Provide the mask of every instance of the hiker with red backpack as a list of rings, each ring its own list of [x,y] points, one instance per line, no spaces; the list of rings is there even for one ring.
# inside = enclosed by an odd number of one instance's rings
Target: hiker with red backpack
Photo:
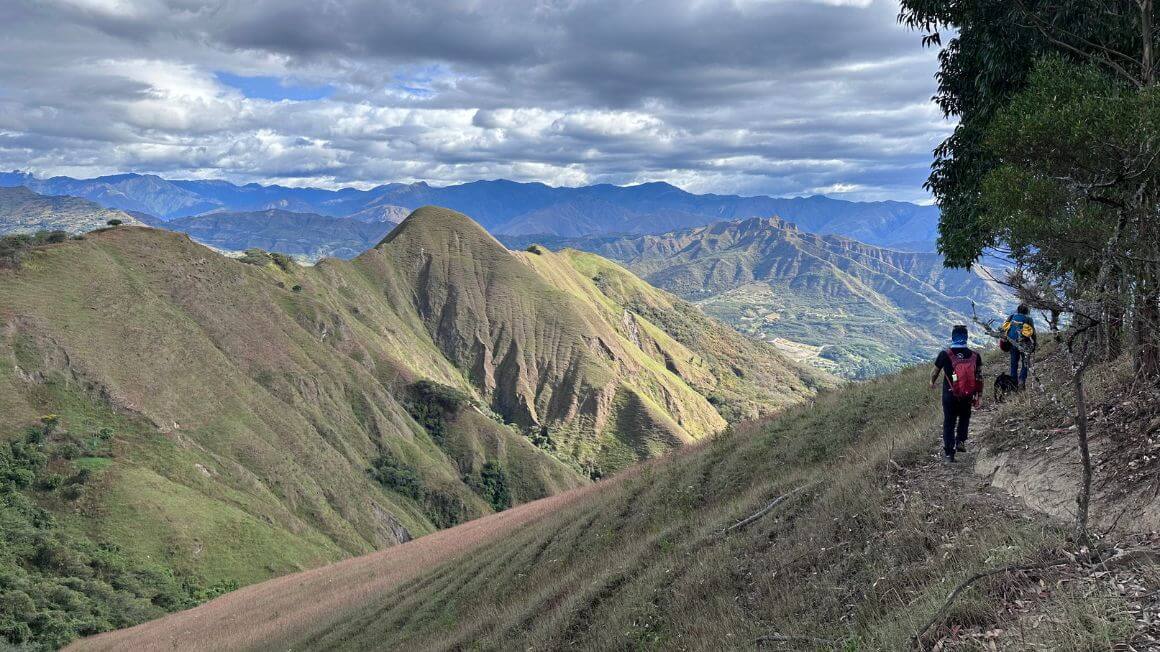
[[[968,347],[968,331],[966,325],[957,325],[952,328],[951,346],[940,352],[935,361],[935,369],[931,377],[931,388],[935,387],[940,375],[944,375],[942,399],[944,417],[943,428],[943,460],[947,463],[955,462],[955,452],[965,452],[972,407],[979,404],[984,387],[981,355]]]

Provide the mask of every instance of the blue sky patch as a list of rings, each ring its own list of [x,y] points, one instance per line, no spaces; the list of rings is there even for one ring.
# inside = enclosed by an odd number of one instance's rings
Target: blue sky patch
[[[297,84],[288,79],[271,76],[242,76],[220,71],[214,74],[221,83],[239,90],[248,98],[278,101],[283,100],[301,101],[322,99],[330,96],[336,90],[330,85],[313,86]]]

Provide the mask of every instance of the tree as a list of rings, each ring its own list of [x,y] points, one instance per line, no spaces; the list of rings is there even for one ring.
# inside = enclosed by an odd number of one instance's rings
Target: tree
[[[923,33],[923,46],[942,46],[939,56],[938,89],[934,98],[946,116],[960,120],[951,136],[935,149],[931,173],[926,184],[941,208],[939,249],[950,266],[970,267],[986,249],[1004,244],[983,217],[978,200],[983,180],[999,163],[985,144],[987,129],[993,117],[1025,86],[1038,58],[1051,52],[1076,62],[1094,62],[1111,71],[1120,71],[1134,81],[1152,83],[1154,66],[1151,56],[1155,10],[1150,0],[973,0],[902,0],[899,21]],[[943,45],[942,31],[955,31],[957,35]]]

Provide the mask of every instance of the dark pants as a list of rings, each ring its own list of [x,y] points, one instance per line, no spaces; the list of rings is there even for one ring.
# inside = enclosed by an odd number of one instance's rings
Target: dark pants
[[[1017,379],[1021,385],[1026,383],[1029,370],[1027,356],[1022,353],[1013,347],[1010,352],[1010,374],[1013,379]]]
[[[953,458],[955,451],[956,442],[965,442],[968,438],[968,431],[972,406],[972,398],[958,399],[948,392],[943,393],[943,411],[944,415],[943,432],[943,440],[944,452]]]

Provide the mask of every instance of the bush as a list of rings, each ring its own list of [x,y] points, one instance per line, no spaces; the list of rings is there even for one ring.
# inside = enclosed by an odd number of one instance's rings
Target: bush
[[[224,581],[204,588],[197,582],[181,581],[169,570],[149,565],[155,562],[131,558],[115,545],[96,542],[66,530],[26,492],[33,487],[62,488],[60,496],[71,501],[83,496],[90,472],[83,468],[66,481],[58,474],[47,472],[48,457],[43,450],[47,432],[54,435],[59,419],[49,414],[40,425],[29,429],[23,438],[0,440],[0,632],[0,649],[43,650],[60,648],[78,637],[133,625],[161,616],[168,611],[187,608],[238,586],[236,582]],[[112,429],[102,427],[97,436],[112,437]]]
[[[273,261],[279,268],[286,272],[289,272],[297,266],[293,258],[285,254],[276,252],[270,254]]]
[[[428,380],[420,380],[409,387],[410,398],[404,402],[409,414],[424,428],[439,446],[444,447],[446,443],[447,426],[446,419],[472,400],[466,393],[452,387]]]
[[[372,467],[368,471],[371,477],[387,488],[416,501],[432,524],[441,529],[456,525],[468,519],[468,508],[462,498],[454,493],[437,488],[427,488],[416,469],[399,460],[390,451],[383,451],[372,463]]]
[[[512,499],[506,474],[502,466],[488,461],[482,468],[479,479],[470,481],[469,484],[478,495],[490,504],[495,511],[502,511],[512,506]]]
[[[238,259],[240,262],[261,267],[264,267],[273,264],[274,259],[270,254],[263,250],[258,248],[245,249],[244,255]]]
[[[303,288],[301,285],[296,284],[291,287],[291,291],[297,293],[302,292]]]
[[[106,224],[109,226],[114,227],[122,225],[123,221],[119,219],[114,218],[107,221]]]
[[[397,459],[388,451],[383,451],[372,463],[372,467],[369,472],[373,478],[385,487],[416,500],[421,501],[427,494],[419,476],[415,469]]]

